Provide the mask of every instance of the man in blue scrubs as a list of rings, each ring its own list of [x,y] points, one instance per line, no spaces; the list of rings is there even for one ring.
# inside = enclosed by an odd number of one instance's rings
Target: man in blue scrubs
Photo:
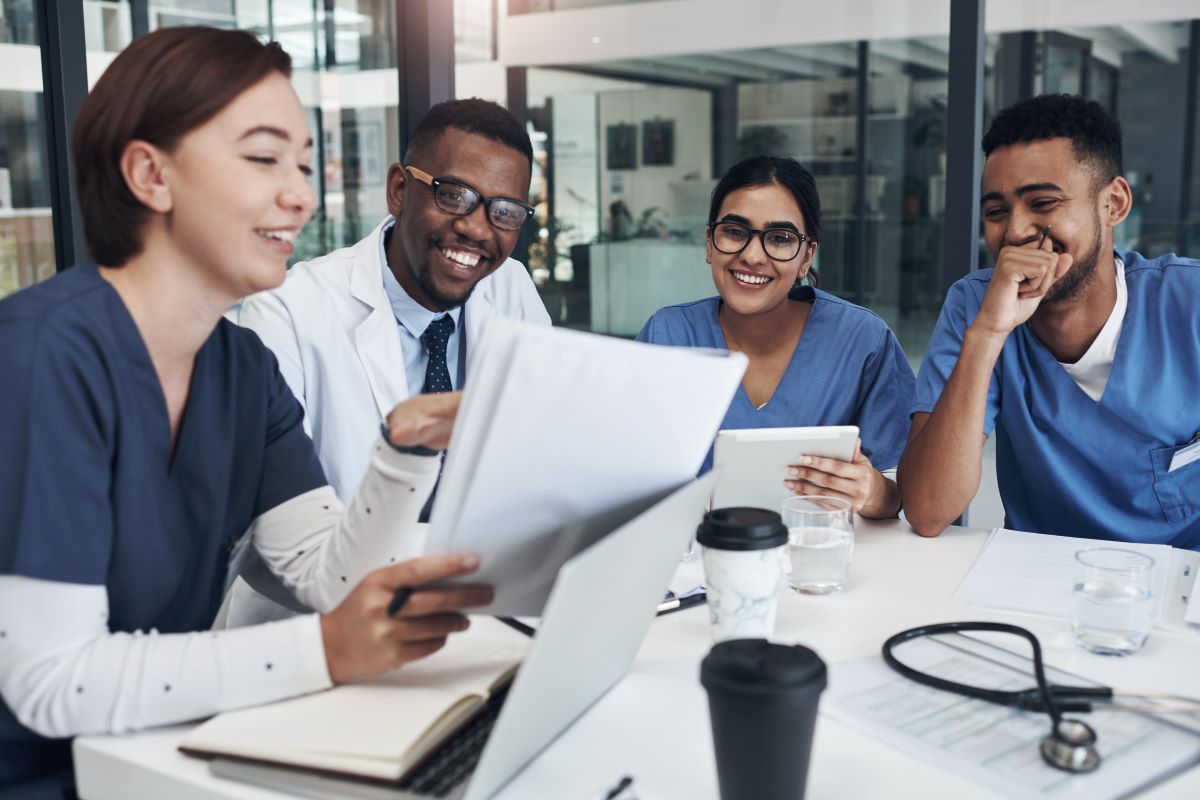
[[[1019,530],[1200,549],[1200,262],[1171,254],[1150,260],[1135,252],[1114,250],[1113,230],[1129,213],[1133,196],[1121,172],[1121,139],[1118,124],[1098,104],[1072,95],[1030,98],[999,113],[983,140],[982,213],[985,240],[997,266],[967,275],[951,287],[920,371],[910,437],[898,474],[907,519],[921,536],[935,536],[962,514],[979,487],[982,446],[994,429],[997,435],[997,471],[1008,527]]]

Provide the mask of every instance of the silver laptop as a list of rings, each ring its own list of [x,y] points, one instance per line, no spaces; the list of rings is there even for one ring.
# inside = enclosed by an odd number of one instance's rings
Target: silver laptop
[[[351,797],[366,800],[435,797],[475,800],[491,797],[625,675],[655,615],[657,606],[712,495],[716,473],[711,473],[677,490],[565,563],[560,569],[529,653],[506,694],[496,699],[472,722],[405,776],[400,784],[384,785],[375,782],[332,778],[302,771],[222,759],[211,761],[212,774],[322,800]]]

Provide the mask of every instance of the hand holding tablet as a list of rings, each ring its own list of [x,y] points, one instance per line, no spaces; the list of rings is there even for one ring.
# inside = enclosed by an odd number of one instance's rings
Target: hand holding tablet
[[[714,454],[714,469],[720,472],[713,500],[713,508],[747,506],[778,510],[783,500],[793,495],[783,483],[788,479],[788,468],[799,463],[802,456],[829,458],[851,463],[855,456],[859,431],[856,426],[827,426],[823,427],[807,427],[725,430],[718,432]]]

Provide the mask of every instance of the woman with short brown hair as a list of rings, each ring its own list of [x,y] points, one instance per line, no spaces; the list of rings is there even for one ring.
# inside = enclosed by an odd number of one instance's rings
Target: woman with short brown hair
[[[116,58],[83,104],[74,141],[81,210],[94,263],[82,264],[0,302],[0,373],[9,381],[0,403],[0,796],[58,796],[71,782],[69,737],[178,722],[245,705],[267,702],[385,671],[432,652],[468,623],[458,609],[490,601],[487,588],[419,589],[394,619],[386,613],[395,590],[474,571],[476,558],[462,555],[413,559],[411,530],[437,476],[438,458],[425,448],[444,448],[459,396],[425,396],[403,403],[388,416],[362,487],[344,512],[319,466],[302,423],[304,414],[259,338],[221,318],[236,299],[282,282],[295,237],[316,204],[309,182],[312,143],[303,110],[289,83],[290,59],[276,44],[264,45],[246,32],[174,27],[138,39]],[[252,546],[300,601],[323,613],[239,630],[208,633],[225,589]]]

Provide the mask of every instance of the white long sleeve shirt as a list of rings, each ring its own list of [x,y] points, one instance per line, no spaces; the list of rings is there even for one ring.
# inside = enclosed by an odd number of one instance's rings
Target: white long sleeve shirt
[[[317,614],[234,630],[159,635],[155,630],[116,634],[108,629],[108,600],[105,587],[4,575],[0,577],[0,695],[22,724],[47,737],[120,732],[200,718],[233,708],[270,702],[331,687]],[[373,447],[370,466],[359,490],[345,510],[329,485],[315,489],[279,505],[256,518],[246,535],[268,566],[304,604],[323,613],[333,610],[367,573],[413,555],[418,514],[436,482],[440,458],[399,454],[380,440]]]

